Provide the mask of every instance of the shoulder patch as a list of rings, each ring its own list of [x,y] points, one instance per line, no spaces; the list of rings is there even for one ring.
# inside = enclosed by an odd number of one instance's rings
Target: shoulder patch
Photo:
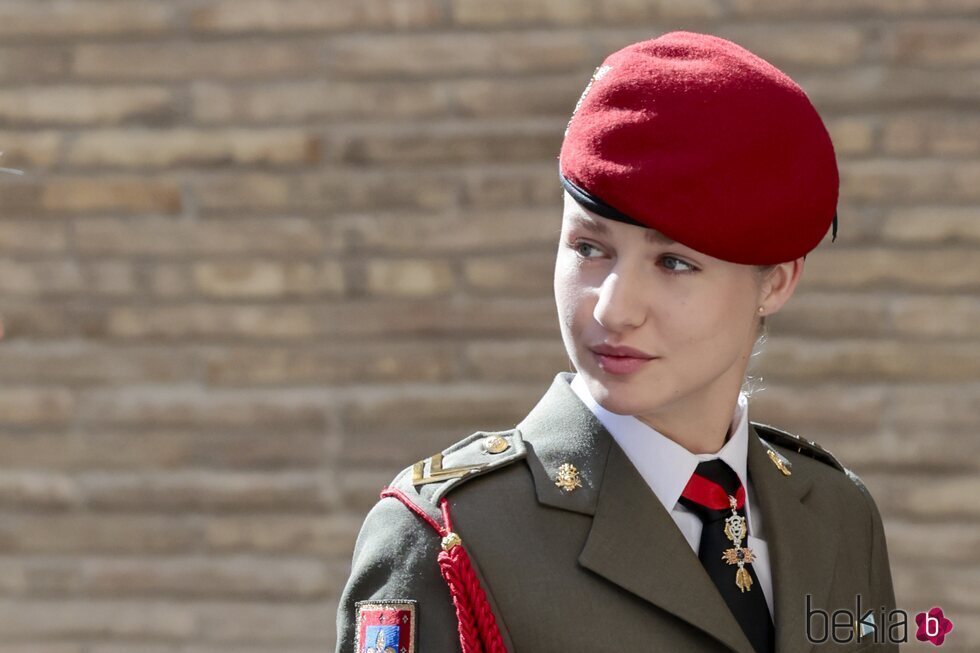
[[[392,485],[409,494],[418,496],[433,505],[454,488],[470,479],[496,470],[526,457],[526,446],[517,428],[501,431],[478,431],[442,451],[419,461],[398,475]]]
[[[416,630],[417,622],[416,613],[417,601],[408,599],[378,600],[360,601],[355,603],[356,615],[356,653],[416,653]]]
[[[851,476],[850,472],[828,451],[816,443],[772,426],[751,421],[752,425],[764,439],[765,444],[771,443],[791,450],[829,465]]]

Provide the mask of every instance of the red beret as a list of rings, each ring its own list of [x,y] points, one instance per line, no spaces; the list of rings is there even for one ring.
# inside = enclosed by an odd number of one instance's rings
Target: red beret
[[[652,228],[685,245],[716,258],[743,264],[774,264],[804,256],[821,241],[833,221],[835,234],[839,180],[833,145],[824,124],[803,90],[783,72],[740,46],[719,37],[688,32],[674,32],[628,46],[606,57],[585,89],[568,124],[558,160],[562,184],[579,203],[603,217]]]

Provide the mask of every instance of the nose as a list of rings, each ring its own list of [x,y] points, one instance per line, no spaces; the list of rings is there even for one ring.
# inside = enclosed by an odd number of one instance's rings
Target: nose
[[[604,280],[599,290],[599,297],[593,313],[594,319],[609,332],[622,332],[639,326],[644,322],[645,307],[642,295],[642,284],[632,275],[625,274],[622,270],[613,270]]]

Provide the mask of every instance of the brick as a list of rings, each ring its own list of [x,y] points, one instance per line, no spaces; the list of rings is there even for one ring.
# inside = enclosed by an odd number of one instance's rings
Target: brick
[[[463,264],[463,273],[468,289],[480,294],[507,294],[545,297],[553,295],[554,261],[554,253],[550,250],[543,250],[539,252],[519,255],[484,257],[468,257]]]
[[[205,550],[218,553],[311,554],[348,558],[353,548],[361,520],[351,515],[318,516],[304,515],[224,515],[208,516],[202,523]]]
[[[462,205],[467,207],[499,209],[505,207],[526,210],[531,207],[540,207],[546,210],[539,210],[528,214],[534,217],[534,223],[529,219],[528,224],[555,225],[554,242],[558,239],[562,211],[563,191],[553,165],[529,165],[512,164],[502,168],[477,168],[467,171],[463,185]]]
[[[321,143],[318,137],[303,130],[282,129],[205,131],[184,129],[162,130],[94,130],[83,133],[68,147],[67,160],[68,165],[84,168],[90,167],[156,168],[178,166],[251,165],[276,166],[316,163],[320,158]]]
[[[824,118],[825,124],[832,138],[835,151],[838,157],[853,155],[867,155],[874,151],[877,128],[876,120],[867,117],[850,116],[838,118]]]
[[[81,498],[80,489],[74,479],[63,474],[44,471],[12,470],[8,471],[0,471],[0,508],[5,509],[42,511],[71,509],[79,505]]]
[[[962,207],[935,205],[931,206],[897,207],[889,210],[881,226],[881,236],[883,240],[906,244],[959,244],[980,242],[980,217],[973,207]]]
[[[55,85],[51,86],[22,86],[12,89],[0,90],[0,124],[22,127],[34,127],[47,125],[66,126],[97,124],[166,124],[175,120],[179,110],[177,98],[173,92],[163,87],[144,85],[91,87],[76,85]]]
[[[215,0],[190,11],[189,19],[191,28],[197,31],[226,33],[245,32],[267,32],[282,33],[312,31],[351,31],[361,29],[409,29],[434,27],[444,23],[446,16],[442,4],[433,0],[368,0],[364,2],[353,3],[337,0]]]
[[[930,522],[921,522],[895,518],[888,520],[884,523],[890,558],[893,566],[907,568],[922,563],[922,551],[930,551],[929,560],[933,565],[946,564],[970,565],[974,562],[974,551],[980,550],[980,524],[959,522],[946,524]],[[942,541],[947,546],[932,548],[930,542]]]
[[[735,13],[757,16],[776,15],[808,16],[813,15],[835,15],[848,16],[853,15],[876,16],[934,14],[958,14],[964,11],[970,11],[975,7],[971,0],[896,0],[886,3],[882,3],[875,0],[820,0],[815,2],[811,0],[786,0],[776,3],[766,0],[735,0],[732,6]]]
[[[444,342],[415,341],[406,343],[359,343],[355,349],[344,344],[308,345],[299,350],[279,347],[250,348],[229,346],[201,353],[206,367],[206,379],[209,385],[223,386],[323,384],[368,383],[387,383],[409,381],[445,381],[454,377],[457,354],[455,344]]]
[[[113,511],[152,510],[164,512],[195,510],[221,512],[225,511],[242,512],[321,511],[326,506],[319,486],[327,481],[322,472],[233,472],[210,470],[189,470],[171,472],[107,473],[89,472],[75,477],[82,499],[87,506],[99,511]]]
[[[475,298],[461,297],[450,299],[416,299],[401,301],[391,299],[335,302],[330,311],[318,321],[321,336],[360,338],[389,338],[395,336],[456,337],[462,335],[481,335],[534,337],[539,335],[558,336],[558,327],[553,299],[521,298]]]
[[[400,210],[439,210],[456,205],[459,193],[457,176],[450,171],[400,170],[336,170],[325,174],[277,176],[260,174],[220,175],[197,176],[191,183],[200,208],[207,213],[235,212],[236,217],[243,210],[333,211],[396,208]]]
[[[461,384],[449,386],[403,387],[397,392],[386,392],[365,396],[352,396],[344,401],[341,410],[346,428],[353,433],[376,432],[395,433],[402,429],[455,429],[468,432],[479,429],[482,422],[505,424],[520,412],[520,406],[527,403],[532,395],[527,388]]]
[[[321,72],[320,62],[321,44],[314,40],[291,39],[284,41],[269,41],[259,40],[216,42],[189,42],[84,44],[76,46],[72,66],[72,74],[76,79],[97,80],[181,81],[214,78],[241,79],[278,77],[283,75],[314,74]]]
[[[42,263],[25,263],[7,259],[0,259],[0,290],[8,293],[32,296],[45,292],[58,294],[73,291],[77,291],[81,289],[77,266],[69,261],[57,261],[46,264]]]
[[[47,597],[43,599],[14,598],[0,600],[0,636],[13,640],[35,638],[40,640],[59,639],[89,639],[96,637],[142,638],[172,640],[186,639],[195,635],[197,626],[194,608],[202,606],[156,601],[104,601],[92,599],[64,599]]]
[[[191,294],[193,285],[189,266],[183,263],[172,263],[160,262],[148,266],[146,284],[151,295],[161,298],[181,298]]]
[[[62,135],[52,131],[12,132],[0,132],[0,143],[2,147],[0,161],[0,166],[20,169],[28,173],[32,173],[37,170],[53,167],[58,160],[62,143]]]
[[[28,425],[41,426],[67,423],[72,417],[75,407],[75,397],[69,389],[55,386],[43,387],[17,386],[6,386],[0,396],[0,423],[8,425]]]
[[[134,382],[169,382],[190,376],[195,369],[195,357],[192,351],[173,348],[154,348],[126,347],[101,343],[56,342],[39,344],[27,342],[16,343],[10,342],[0,349],[0,379],[11,381],[18,379],[26,383],[62,383],[68,385],[78,385]]]
[[[781,337],[770,340],[766,345],[763,364],[769,378],[803,381],[825,378],[849,381],[900,381],[914,379],[918,381],[969,381],[980,377],[980,349],[973,343],[913,342],[898,340],[863,340],[852,339],[827,342]]]
[[[537,382],[543,385],[551,381],[558,371],[574,371],[561,340],[481,341],[468,343],[464,349],[463,358],[467,379],[501,382]]]
[[[76,592],[91,598],[121,596],[151,596],[155,599],[184,597],[189,598],[292,600],[304,600],[324,596],[327,584],[325,564],[315,560],[235,557],[230,559],[194,556],[159,559],[83,559],[79,561],[40,561],[35,565],[61,567],[70,580],[66,587],[55,586],[46,589],[53,592]],[[13,567],[32,566],[29,561],[14,563]]]
[[[135,177],[112,177],[86,178],[58,177],[33,185],[25,185],[25,200],[21,200],[25,208],[34,208],[53,213],[109,212],[174,214],[181,211],[183,202],[180,188],[177,182],[158,177],[147,179]]]
[[[767,319],[769,330],[775,339],[786,334],[800,334],[835,335],[845,333],[852,337],[881,335],[891,333],[889,304],[880,294],[870,292],[860,293],[826,292],[810,291],[806,270],[795,294],[779,312]]]
[[[355,165],[425,163],[458,163],[477,162],[542,161],[553,155],[560,147],[560,138],[564,124],[551,122],[512,124],[481,124],[441,122],[437,125],[427,126],[412,125],[410,129],[383,130],[379,129],[361,130],[346,137],[341,147],[341,161]]]
[[[980,276],[980,258],[976,250],[965,248],[924,249],[908,250],[877,248],[862,248],[858,249],[827,249],[818,256],[808,258],[805,273],[809,287],[839,287],[850,288],[873,287],[932,289],[961,289],[975,287]]]
[[[177,9],[175,5],[144,0],[129,0],[123,3],[104,0],[76,0],[65,2],[48,2],[40,3],[29,0],[7,0],[0,9],[0,35],[7,39],[20,39],[31,40],[69,36],[108,36],[122,34],[133,36],[137,34],[150,35],[166,31],[172,27]]]
[[[954,630],[946,637],[943,647],[951,646],[952,650],[964,653],[975,651],[980,639],[975,633],[980,620],[979,601],[972,589],[980,580],[980,572],[974,567],[966,567],[962,565],[947,566],[928,564],[903,570],[895,578],[896,596],[900,591],[907,601],[901,606],[909,612],[909,642],[915,642],[916,625],[915,614],[939,605],[954,623]]]
[[[832,69],[818,72],[805,69],[787,71],[807,93],[823,116],[834,110],[863,112],[874,111],[888,112],[897,106],[961,103],[974,102],[980,95],[980,79],[956,69],[929,69],[914,67],[886,67],[880,64],[854,65],[846,70]]]
[[[108,515],[86,513],[72,514],[19,514],[9,513],[0,522],[0,552],[6,555],[13,554],[41,555],[79,553],[102,554],[132,554],[143,555],[191,552],[199,549],[204,534],[201,521],[184,516],[167,516],[134,514]]]
[[[970,66],[980,62],[980,22],[961,20],[927,21],[923,20],[900,23],[885,33],[884,51],[889,58],[896,63],[947,67],[952,66]]]
[[[340,473],[341,500],[344,506],[359,513],[358,524],[363,523],[364,516],[378,500],[381,489],[388,485],[397,473],[409,464],[407,461],[419,460],[445,448],[460,438],[455,433],[445,435],[430,442],[419,443],[414,439],[404,444],[403,459],[389,462],[380,468],[363,468],[348,466]],[[347,568],[345,578],[351,571]]]
[[[103,261],[80,264],[73,260],[55,259],[28,261],[0,258],[0,291],[12,296],[21,295],[33,297],[40,296],[60,296],[85,293],[99,295],[120,296],[133,294],[136,290],[136,283],[131,263],[119,261]]]
[[[952,160],[877,160],[852,161],[841,169],[841,194],[853,201],[867,201],[893,203],[926,201],[940,199],[953,202],[980,198],[980,163],[963,162]]]
[[[417,215],[375,214],[342,219],[351,230],[351,243],[365,251],[391,253],[443,253],[478,254],[490,248],[496,249],[521,247],[555,246],[560,232],[560,215],[544,220],[533,211],[515,210],[511,211],[470,211],[463,215]]]
[[[881,148],[884,153],[898,155],[931,155],[957,157],[980,154],[980,120],[976,116],[943,112],[928,112],[885,119],[883,123]]]
[[[892,310],[895,332],[918,337],[939,338],[975,338],[980,331],[980,304],[975,295],[941,295],[937,296],[905,296],[892,299]]]
[[[282,217],[274,220],[246,218],[234,221],[220,220],[191,221],[152,217],[138,220],[92,217],[75,220],[75,244],[79,252],[90,255],[167,256],[229,254],[275,254],[296,256],[320,254],[338,247],[339,243],[324,240],[317,225],[308,219]],[[330,271],[326,267],[322,272],[325,282],[329,284]]]
[[[979,467],[975,461],[980,460],[980,443],[974,438],[964,437],[965,432],[956,428],[891,425],[878,429],[859,433],[810,430],[805,435],[834,454],[843,464],[861,474],[907,468],[927,468],[937,473],[958,472]],[[949,456],[948,447],[950,442],[957,442],[957,456]]]
[[[516,73],[567,72],[571,69],[588,68],[593,58],[585,40],[577,35],[557,32],[528,31],[508,33],[457,33],[441,34],[434,38],[430,35],[338,36],[326,45],[324,69],[327,74],[340,80],[384,77],[421,78],[490,72],[497,73]]]
[[[483,28],[517,24],[522,27],[532,25],[564,26],[589,24],[593,17],[594,11],[591,3],[585,0],[540,0],[536,2],[523,2],[519,0],[501,0],[497,2],[489,3],[478,0],[451,0],[453,22],[463,27],[474,27]]]
[[[56,46],[20,46],[0,47],[0,81],[9,82],[35,82],[55,79],[63,77],[68,73],[69,55],[67,48]]]
[[[836,69],[852,65],[862,60],[866,38],[863,28],[843,23],[828,23],[824,24],[780,25],[778,29],[765,25],[729,26],[714,33],[735,42],[780,68],[795,66],[820,66]]]
[[[275,339],[310,339],[324,331],[322,312],[308,306],[271,305],[265,306],[243,305],[219,305],[211,303],[187,303],[182,305],[141,307],[123,306],[106,308],[92,329],[104,337],[127,339],[179,340],[188,339],[237,339],[252,340]]]
[[[921,427],[930,428],[975,428],[976,420],[976,408],[980,396],[975,385],[961,384],[932,384],[926,385],[910,383],[890,390],[890,402],[889,421],[894,427],[911,428]]]
[[[809,429],[834,429],[840,432],[864,432],[878,427],[883,420],[887,406],[885,391],[880,387],[865,385],[845,385],[839,382],[825,383],[809,383],[802,387],[784,383],[765,384],[765,389],[751,396],[750,405],[754,420],[773,425],[806,437]],[[763,360],[762,378],[766,377]]]
[[[203,603],[193,606],[198,620],[198,632],[207,634],[202,638],[209,643],[233,643],[245,646],[265,646],[278,651],[280,642],[299,642],[311,644],[320,644],[319,650],[324,651],[323,643],[332,629],[324,626],[324,619],[336,614],[336,602],[268,603],[259,602],[226,604]]]
[[[2,218],[0,222],[0,251],[10,254],[45,254],[64,253],[67,248],[67,225],[63,223],[54,221],[39,221],[32,219],[10,219]]]
[[[945,517],[951,521],[974,521],[980,514],[980,509],[975,502],[964,501],[963,497],[976,496],[980,483],[976,473],[947,473],[938,478],[923,473],[909,474],[882,473],[867,475],[868,485],[882,511],[912,518],[938,520]]]
[[[41,340],[69,335],[74,335],[78,333],[79,322],[71,309],[61,300],[43,302],[32,299],[18,300],[9,299],[4,301],[3,310],[1,314],[4,333],[3,343],[6,346],[19,339],[26,337]]]
[[[455,285],[452,265],[445,261],[431,261],[422,259],[376,260],[364,261],[364,291],[372,296],[383,297],[429,297],[445,295],[451,291]]]
[[[652,2],[648,0],[600,0],[596,9],[598,19],[606,23],[634,25],[648,21],[671,19],[707,19],[718,18],[724,15],[725,10],[719,0],[657,0]],[[655,34],[637,39],[647,38],[655,38]]]
[[[234,433],[222,426],[205,426],[200,428],[176,426],[169,430],[157,426],[149,418],[145,423],[124,427],[108,427],[97,425],[65,441],[59,441],[54,437],[36,437],[37,441],[28,442],[26,438],[0,440],[11,447],[8,463],[10,468],[40,466],[50,469],[77,470],[155,470],[185,467],[213,467],[225,469],[300,469],[314,467],[325,462],[324,436],[319,431],[299,430],[290,426],[280,430],[272,438],[269,429],[256,428]],[[138,440],[134,440],[133,428],[140,428]]]
[[[219,298],[241,298],[254,297],[259,298],[332,294],[341,294],[344,289],[343,269],[338,262],[323,263],[266,261],[252,260],[248,261],[212,261],[193,264],[191,273],[195,289],[203,296]]]
[[[235,428],[240,429],[274,427],[282,431],[324,428],[326,417],[322,397],[316,392],[309,393],[298,390],[269,390],[235,391],[215,389],[202,390],[196,385],[163,387],[155,386],[137,386],[91,389],[80,399],[77,414],[78,423],[87,425],[126,426],[147,425],[177,427]]]
[[[446,82],[448,91],[451,96],[454,110],[460,115],[468,117],[490,117],[494,118],[513,117],[523,119],[540,116],[552,116],[567,120],[588,78],[588,73],[570,75],[541,75],[525,78],[465,78]],[[559,141],[565,126],[563,122],[557,132]]]
[[[315,79],[311,80],[287,81],[243,86],[210,82],[195,82],[191,88],[194,120],[205,123],[284,123],[351,118],[358,119],[376,118],[399,119],[445,115],[449,112],[449,93],[438,83],[384,81],[386,82],[339,82]]]

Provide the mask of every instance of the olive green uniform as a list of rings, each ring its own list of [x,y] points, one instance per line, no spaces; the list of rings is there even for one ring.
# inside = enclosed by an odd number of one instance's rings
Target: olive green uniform
[[[568,386],[574,375],[560,372],[541,401],[515,429],[492,433],[477,432],[444,451],[442,459],[402,471],[392,483],[439,522],[438,499],[447,496],[456,531],[470,554],[508,650],[529,653],[587,651],[754,652],[693,550],[661,503],[608,432]],[[877,644],[870,634],[842,646],[829,640],[813,647],[806,639],[806,602],[829,615],[839,607],[854,613],[857,594],[863,610],[873,610],[876,625],[895,605],[882,522],[874,501],[859,479],[816,445],[760,424],[750,423],[747,467],[766,528],[773,580],[777,653],[820,651],[896,651],[895,644]],[[460,650],[454,606],[436,562],[441,540],[432,528],[395,498],[384,498],[368,514],[355,548],[351,577],[343,593],[338,614],[338,653],[355,651],[355,601],[372,600],[417,600],[417,652],[438,653]],[[574,465],[581,486],[570,491],[555,484],[560,466]],[[829,625],[815,616],[810,632],[819,637]],[[413,476],[438,476],[440,462],[443,480],[413,484]]]

